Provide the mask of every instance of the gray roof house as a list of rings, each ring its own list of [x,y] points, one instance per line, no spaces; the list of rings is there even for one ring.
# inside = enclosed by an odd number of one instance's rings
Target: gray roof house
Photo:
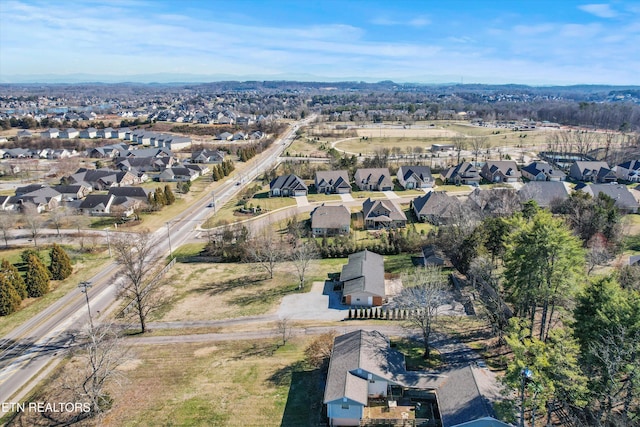
[[[317,171],[315,177],[315,188],[318,193],[332,193],[343,194],[351,192],[351,187],[347,170],[337,170],[335,171]]]
[[[640,160],[631,160],[620,164],[615,167],[615,172],[618,179],[629,182],[640,182]]]
[[[596,198],[598,194],[602,193],[610,197],[615,201],[615,205],[620,211],[628,213],[637,213],[639,205],[638,202],[626,186],[621,184],[591,184],[589,185],[581,183],[575,187],[575,191],[582,191],[587,193]]]
[[[349,255],[347,264],[343,266],[340,278],[342,285],[342,300],[344,304],[362,306],[378,306],[382,305],[386,296],[385,290],[384,271],[384,260],[382,256],[367,250]]]
[[[87,213],[92,216],[111,216],[111,208],[113,203],[115,199],[115,196],[110,194],[106,195],[89,194],[82,202],[79,207],[79,210],[84,213]]]
[[[615,182],[617,178],[614,172],[610,170],[609,165],[603,161],[576,161],[571,165],[569,173],[570,177],[576,180],[587,182],[608,183]]]
[[[62,195],[62,200],[67,201],[83,199],[87,195],[93,190],[90,186],[82,184],[71,184],[69,185],[60,185],[52,187]]]
[[[270,196],[278,197],[279,196],[285,197],[292,196],[306,196],[308,191],[307,187],[303,180],[294,174],[290,174],[288,175],[280,176],[274,179],[270,183]]]
[[[158,176],[158,180],[161,182],[179,182],[193,181],[198,178],[201,174],[197,171],[186,167],[171,167],[169,168],[165,168]]]
[[[469,162],[464,162],[446,170],[442,175],[442,178],[445,183],[460,185],[458,184],[473,185],[477,186],[481,179],[481,177],[476,167]]]
[[[359,189],[363,191],[389,191],[393,190],[393,183],[388,168],[362,168],[357,170],[354,176],[354,180]]]
[[[480,174],[483,178],[490,182],[516,182],[520,180],[521,174],[517,167],[516,162],[508,160],[506,161],[502,161],[488,160],[482,167]]]
[[[225,156],[224,152],[217,150],[202,149],[193,152],[190,159],[190,162],[195,163],[220,163],[224,160]]]
[[[467,211],[474,211],[483,216],[508,216],[521,209],[521,203],[515,189],[510,187],[494,187],[496,188],[485,189],[477,188],[469,194],[463,205],[463,209]]]
[[[401,186],[406,189],[426,188],[430,188],[433,186],[434,180],[431,174],[431,169],[427,166],[401,166],[398,170],[397,175],[398,181]]]
[[[462,204],[458,198],[454,196],[449,196],[446,192],[438,191],[432,191],[423,196],[420,196],[413,200],[411,205],[417,218],[421,221],[425,221],[437,225],[455,223],[460,217],[462,210]]]
[[[567,175],[559,169],[552,167],[548,162],[537,161],[539,162],[533,162],[521,168],[521,173],[523,177],[532,181],[564,181]]]
[[[403,354],[391,347],[389,340],[378,331],[358,330],[335,337],[328,371],[323,403],[327,405],[327,415],[330,426],[360,426],[362,421],[374,425],[378,422],[382,425],[385,420],[376,420],[371,417],[368,408],[372,399],[385,401],[390,411],[404,395],[408,397],[417,392],[423,397],[431,396],[438,409],[428,418],[416,419],[416,425],[430,425],[434,421],[443,427],[506,427],[510,425],[491,418],[485,398],[481,395],[472,370],[470,366],[456,366],[436,374],[423,371],[407,371]],[[396,408],[403,410],[412,410],[418,416],[417,405],[412,408]],[[402,416],[398,413],[398,420]]]
[[[114,186],[123,186],[132,185],[140,183],[139,177],[127,171],[117,171],[108,169],[86,170],[81,169],[69,177],[70,184],[83,184],[97,190],[102,190]]]
[[[364,224],[366,229],[387,229],[405,227],[407,222],[406,215],[392,202],[388,200],[373,200],[370,198],[364,201],[362,210],[364,219]]]
[[[314,237],[323,236],[348,235],[350,230],[351,212],[344,206],[327,206],[323,205],[316,207],[311,213],[311,232]]]
[[[550,207],[553,203],[567,199],[569,196],[569,187],[564,182],[554,181],[530,181],[522,186],[517,192],[519,198],[522,203],[533,200],[540,206],[546,208]]]

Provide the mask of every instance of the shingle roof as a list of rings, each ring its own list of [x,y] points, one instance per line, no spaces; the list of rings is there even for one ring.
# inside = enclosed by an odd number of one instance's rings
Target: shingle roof
[[[536,201],[539,206],[544,207],[549,207],[554,200],[565,200],[569,195],[569,190],[564,182],[540,181],[532,181],[527,183],[518,190],[518,196],[522,203],[532,200]]]
[[[615,200],[615,204],[618,208],[622,209],[636,211],[639,206],[638,202],[633,195],[625,185],[617,184],[594,184],[590,185],[583,185],[576,186],[575,190],[583,191],[589,194],[593,197],[595,197],[600,193],[605,194]]]
[[[400,175],[406,180],[414,173],[418,178],[424,182],[428,182],[432,181],[431,169],[427,166],[401,166],[399,170]]]
[[[373,200],[369,198],[363,202],[363,211],[364,219],[376,219],[382,220],[386,216],[388,220],[407,220],[406,215],[392,202],[388,200]],[[373,212],[380,206],[389,212],[385,215],[377,215]]]
[[[384,261],[381,255],[366,250],[349,255],[347,264],[343,266],[340,279],[344,284],[343,293],[348,294],[356,292],[364,292],[379,296],[385,296],[384,272]]]
[[[454,196],[449,196],[446,192],[440,191],[432,191],[423,196],[420,196],[413,200],[413,205],[418,214],[445,218],[450,218],[460,213],[462,205],[458,198]]]
[[[335,186],[344,182],[349,186],[349,180],[348,171],[344,170],[338,170],[334,171],[317,171],[316,174],[315,181],[317,185],[321,185],[323,182],[327,185]]]
[[[286,188],[292,190],[297,190],[302,189],[307,190],[307,187],[304,183],[301,178],[293,174],[288,175],[280,176],[271,181],[270,185],[270,189],[279,188],[277,189],[282,189]]]
[[[320,205],[311,212],[311,221],[313,229],[324,228],[339,228],[350,225],[351,215],[350,211],[344,206],[330,206]]]

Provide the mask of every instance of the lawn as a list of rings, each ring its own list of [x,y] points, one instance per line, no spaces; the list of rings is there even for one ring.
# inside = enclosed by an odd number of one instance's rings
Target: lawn
[[[130,358],[119,368],[125,380],[111,386],[111,395],[115,397],[113,406],[103,419],[90,421],[82,425],[157,426],[290,426],[315,425],[320,422],[323,390],[321,372],[307,367],[304,361],[304,351],[311,338],[292,338],[283,346],[280,340],[236,341],[158,346],[136,346],[130,349]],[[30,397],[30,401],[57,402],[76,401],[63,386],[67,381],[67,374],[76,369],[80,361],[74,358],[64,366]],[[27,413],[13,423],[20,425],[50,425],[54,420],[42,418],[36,413]]]
[[[256,216],[249,214],[240,214],[236,211],[243,205],[239,203],[242,199],[242,195],[239,194],[235,196],[222,207],[209,217],[202,227],[205,228],[212,228],[224,223],[231,223],[253,218]],[[264,185],[260,189],[254,196],[246,201],[246,206],[255,208],[260,207],[263,214],[274,210],[290,206],[295,206],[296,202],[294,198],[290,197],[269,197],[268,185]]]
[[[298,293],[296,272],[291,262],[282,262],[276,268],[274,278],[270,279],[265,271],[256,264],[238,263],[178,263],[166,274],[164,287],[170,299],[154,316],[152,320],[165,321],[213,320],[275,313],[283,296]],[[311,261],[306,278],[307,283],[324,280],[333,272],[340,272],[345,259],[325,259]],[[304,290],[310,290],[308,284]]]
[[[313,194],[308,194],[307,198],[309,202],[321,202],[336,201],[340,201],[341,199],[340,195],[334,194],[327,194],[321,193],[319,194],[315,193]]]

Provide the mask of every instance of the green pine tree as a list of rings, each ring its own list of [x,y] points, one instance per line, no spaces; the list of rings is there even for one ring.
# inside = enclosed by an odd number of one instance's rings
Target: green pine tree
[[[25,281],[29,297],[40,297],[49,292],[49,282],[50,278],[48,270],[38,257],[30,254],[27,265],[27,270],[25,276]]]
[[[3,258],[0,268],[0,272],[4,274],[8,278],[14,288],[18,293],[22,300],[28,297],[26,285],[22,276],[19,272],[17,268],[7,260]]]
[[[164,195],[168,205],[172,205],[175,201],[175,196],[171,189],[169,185],[167,184],[164,189]]]
[[[16,311],[20,307],[21,301],[20,295],[18,293],[13,287],[9,279],[5,274],[0,274],[0,316],[5,316],[10,314]]]
[[[164,193],[163,189],[159,187],[155,190],[154,196],[156,204],[159,207],[165,206],[167,203]]]
[[[50,256],[51,262],[49,268],[50,273],[53,280],[64,280],[72,274],[72,269],[71,262],[69,257],[62,247],[54,243],[50,252]]]

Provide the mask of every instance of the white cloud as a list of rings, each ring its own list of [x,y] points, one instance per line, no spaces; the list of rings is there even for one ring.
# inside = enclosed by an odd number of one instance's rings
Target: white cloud
[[[613,10],[609,4],[588,4],[584,5],[581,5],[577,7],[583,11],[591,14],[601,18],[614,18],[618,16],[617,12]]]

